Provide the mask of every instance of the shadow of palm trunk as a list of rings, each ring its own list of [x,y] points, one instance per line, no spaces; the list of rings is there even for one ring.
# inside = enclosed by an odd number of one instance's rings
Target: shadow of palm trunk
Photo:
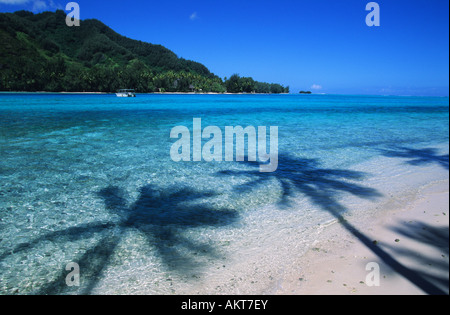
[[[80,270],[83,270],[83,279],[85,279],[86,283],[81,283],[82,287],[81,294],[87,295],[91,294],[96,285],[103,279],[109,277],[105,272],[105,266],[110,266],[110,260],[115,251],[116,248],[121,240],[119,236],[113,236],[111,237],[107,237],[101,240],[96,246],[85,253],[80,259]]]
[[[67,285],[66,278],[69,273],[62,265],[61,272],[48,283],[41,286],[33,293],[37,295],[51,295],[80,293],[85,295],[90,294],[102,280],[109,276],[105,273],[112,264],[111,259],[116,251],[126,231],[136,232],[146,237],[147,241],[167,269],[172,272],[179,272],[193,271],[202,266],[196,258],[201,255],[217,258],[219,257],[212,245],[187,238],[182,234],[187,230],[194,228],[215,228],[232,224],[239,219],[239,211],[228,209],[220,209],[207,206],[205,200],[217,194],[210,191],[197,191],[190,188],[176,188],[164,190],[157,190],[151,185],[141,187],[138,199],[133,204],[128,205],[125,190],[115,186],[108,186],[98,192],[98,197],[102,198],[106,208],[114,218],[108,223],[96,222],[81,225],[45,234],[29,242],[20,244],[10,251],[0,255],[0,262],[10,256],[33,250],[36,246],[45,241],[55,242],[64,244],[72,242],[89,240],[93,234],[99,235],[99,240],[89,249],[79,256],[71,258],[80,267],[80,287],[74,288]]]
[[[92,248],[86,251],[82,256],[78,258],[81,278],[80,287],[75,289],[69,286],[66,282],[69,273],[64,267],[60,275],[46,285],[40,288],[35,294],[40,295],[50,295],[73,294],[75,290],[84,295],[89,295],[101,279],[108,276],[103,274],[105,267],[109,265],[109,261],[120,241],[120,237],[116,236],[110,237],[107,236],[102,239]]]

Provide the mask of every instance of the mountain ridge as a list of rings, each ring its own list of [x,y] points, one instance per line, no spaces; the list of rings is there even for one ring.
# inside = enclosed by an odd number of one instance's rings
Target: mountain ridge
[[[131,39],[121,35],[97,19],[82,20],[80,27],[68,27],[65,23],[66,15],[63,10],[36,14],[26,11],[20,11],[13,13],[0,13],[0,42],[5,43],[0,46],[0,91],[92,92],[113,92],[121,88],[133,88],[140,92],[192,92],[271,93],[283,93],[289,90],[281,85],[258,82],[250,78],[243,78],[233,74],[233,87],[229,89],[230,83],[213,74],[204,64],[178,57],[174,52],[163,46]]]

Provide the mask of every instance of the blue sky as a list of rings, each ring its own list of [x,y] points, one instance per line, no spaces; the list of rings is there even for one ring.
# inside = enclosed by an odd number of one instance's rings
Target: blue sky
[[[131,38],[162,45],[174,51],[178,56],[203,63],[213,72],[223,78],[235,73],[262,81],[275,82],[291,86],[291,92],[310,90],[319,93],[414,95],[428,95],[449,96],[449,0],[380,0],[381,27],[368,27],[365,22],[369,0],[200,0],[170,1],[112,0],[106,1],[78,0],[81,10],[81,19],[97,18],[121,34]],[[53,0],[0,0],[0,12],[12,12],[22,9],[38,12],[48,10],[63,9],[69,1]]]

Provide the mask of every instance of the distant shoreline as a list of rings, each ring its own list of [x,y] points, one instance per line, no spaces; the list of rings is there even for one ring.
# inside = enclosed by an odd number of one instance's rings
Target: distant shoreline
[[[366,94],[346,94],[324,93],[301,94],[299,93],[234,93],[200,92],[153,92],[149,93],[136,93],[139,95],[298,95],[306,97],[311,96],[330,96],[334,95],[347,96],[355,96],[378,97],[419,97],[442,98],[449,98],[449,96],[435,95],[388,95]],[[35,92],[29,91],[0,91],[0,95],[13,94],[50,94],[73,95],[113,95],[117,92],[53,92],[39,91]]]
[[[292,93],[229,93],[207,92],[153,92],[151,93],[137,93],[135,94],[156,95],[297,95]],[[20,93],[24,94],[28,93],[39,94],[61,94],[74,95],[78,94],[93,95],[113,95],[117,92],[58,92],[38,91],[34,92],[30,91],[0,91],[0,94],[20,94]]]

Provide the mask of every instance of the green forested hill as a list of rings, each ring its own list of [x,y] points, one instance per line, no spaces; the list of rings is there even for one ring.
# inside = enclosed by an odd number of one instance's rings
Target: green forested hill
[[[80,27],[68,27],[65,22],[66,16],[64,11],[59,10],[55,12],[46,12],[39,14],[24,11],[0,14],[0,91],[59,91],[76,92],[87,91],[112,92],[122,88],[133,88],[140,92],[152,92],[156,91],[175,92],[201,91],[206,92],[224,92],[228,89],[231,93],[248,92],[275,93],[289,92],[282,85],[256,82],[251,78],[242,78],[236,75],[231,76],[230,80],[224,81],[212,73],[202,64],[181,58],[165,47],[130,39],[118,34],[98,20],[83,20]]]

